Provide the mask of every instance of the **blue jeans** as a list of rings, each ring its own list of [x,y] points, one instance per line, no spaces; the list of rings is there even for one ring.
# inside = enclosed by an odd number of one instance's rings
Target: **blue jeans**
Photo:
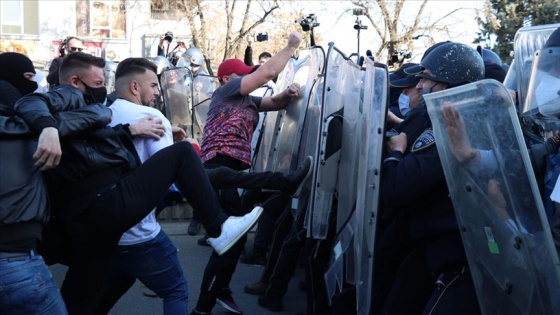
[[[179,314],[183,315],[188,314],[188,285],[179,262],[177,253],[178,249],[171,241],[162,229],[155,238],[146,242],[134,245],[118,246],[117,251],[114,255],[108,279],[110,287],[112,281],[118,281],[119,275],[123,273],[138,279],[148,288],[156,293],[164,302],[164,315]]]
[[[52,276],[41,256],[32,251],[28,253],[28,257],[18,257],[17,259],[5,258],[0,259],[0,315],[37,314],[68,314],[62,297],[58,289],[52,280]]]

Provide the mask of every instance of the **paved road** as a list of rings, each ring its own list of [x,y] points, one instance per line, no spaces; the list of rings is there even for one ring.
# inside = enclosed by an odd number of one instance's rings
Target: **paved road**
[[[239,263],[231,284],[234,298],[246,315],[270,315],[275,314],[282,315],[289,314],[293,315],[305,311],[305,293],[297,288],[297,283],[303,279],[304,271],[299,268],[291,281],[289,289],[284,299],[284,312],[271,312],[257,304],[258,297],[243,293],[243,287],[247,284],[253,283],[259,280],[263,267]],[[188,236],[186,232],[189,221],[172,222],[164,221],[162,227],[179,249],[179,259],[182,265],[189,284],[189,308],[191,309],[195,306],[198,296],[200,284],[205,266],[211,251],[209,247],[199,246],[196,242],[200,236]],[[157,298],[146,297],[141,293],[147,290],[137,281],[133,287],[120,300],[110,313],[110,315],[130,315],[163,314],[163,303]],[[50,268],[59,287],[64,276],[66,268],[58,265]],[[212,314],[232,314],[217,305],[214,309]],[[248,241],[245,248],[249,251],[254,233],[250,232]]]

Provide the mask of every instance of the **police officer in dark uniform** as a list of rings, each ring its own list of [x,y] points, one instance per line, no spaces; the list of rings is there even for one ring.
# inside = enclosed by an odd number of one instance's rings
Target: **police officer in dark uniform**
[[[476,314],[480,312],[473,284],[441,163],[426,106],[423,104],[411,111],[403,123],[395,128],[401,133],[388,139],[387,146],[390,152],[383,161],[381,191],[384,204],[392,209],[394,218],[382,242],[392,238],[400,240],[400,249],[406,249],[397,272],[392,281],[393,285],[383,306],[382,314]],[[483,79],[484,75],[484,63],[479,53],[467,45],[450,42],[433,49],[422,61],[420,65],[422,70],[417,88],[421,88],[423,94],[439,91]],[[376,255],[376,259],[383,259],[382,255]],[[384,289],[377,288],[378,293]]]

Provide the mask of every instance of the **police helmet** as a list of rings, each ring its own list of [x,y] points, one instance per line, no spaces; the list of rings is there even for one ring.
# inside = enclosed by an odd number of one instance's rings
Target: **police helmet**
[[[162,56],[158,56],[154,58],[152,62],[156,65],[157,69],[157,74],[160,75],[163,71],[167,69],[172,68],[172,66],[170,62],[166,57]]]
[[[560,47],[560,28],[558,28],[553,32],[552,32],[550,36],[548,38],[543,48],[556,47]]]
[[[104,71],[108,73],[115,73],[117,68],[117,63],[112,61],[106,61]]]
[[[423,71],[416,76],[438,82],[442,82],[454,86],[469,83],[483,79],[485,71],[483,59],[477,51],[467,45],[453,42],[448,42],[436,48],[422,61],[420,65]],[[424,70],[429,70],[429,74]]]
[[[503,63],[501,59],[496,53],[489,49],[484,48],[483,50],[482,48],[482,57],[485,65],[489,65],[494,64],[501,66]]]
[[[198,65],[196,66],[201,66],[204,62],[204,58],[203,54],[201,50],[195,47],[191,47],[185,51],[182,56],[183,61],[184,59],[185,66],[190,67],[191,64]]]

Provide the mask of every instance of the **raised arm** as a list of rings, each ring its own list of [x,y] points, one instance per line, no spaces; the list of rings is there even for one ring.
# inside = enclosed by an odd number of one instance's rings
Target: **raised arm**
[[[243,95],[248,95],[252,92],[277,76],[285,67],[291,57],[299,46],[302,40],[302,36],[296,30],[289,35],[287,45],[254,72],[243,77],[241,84],[240,93]]]

